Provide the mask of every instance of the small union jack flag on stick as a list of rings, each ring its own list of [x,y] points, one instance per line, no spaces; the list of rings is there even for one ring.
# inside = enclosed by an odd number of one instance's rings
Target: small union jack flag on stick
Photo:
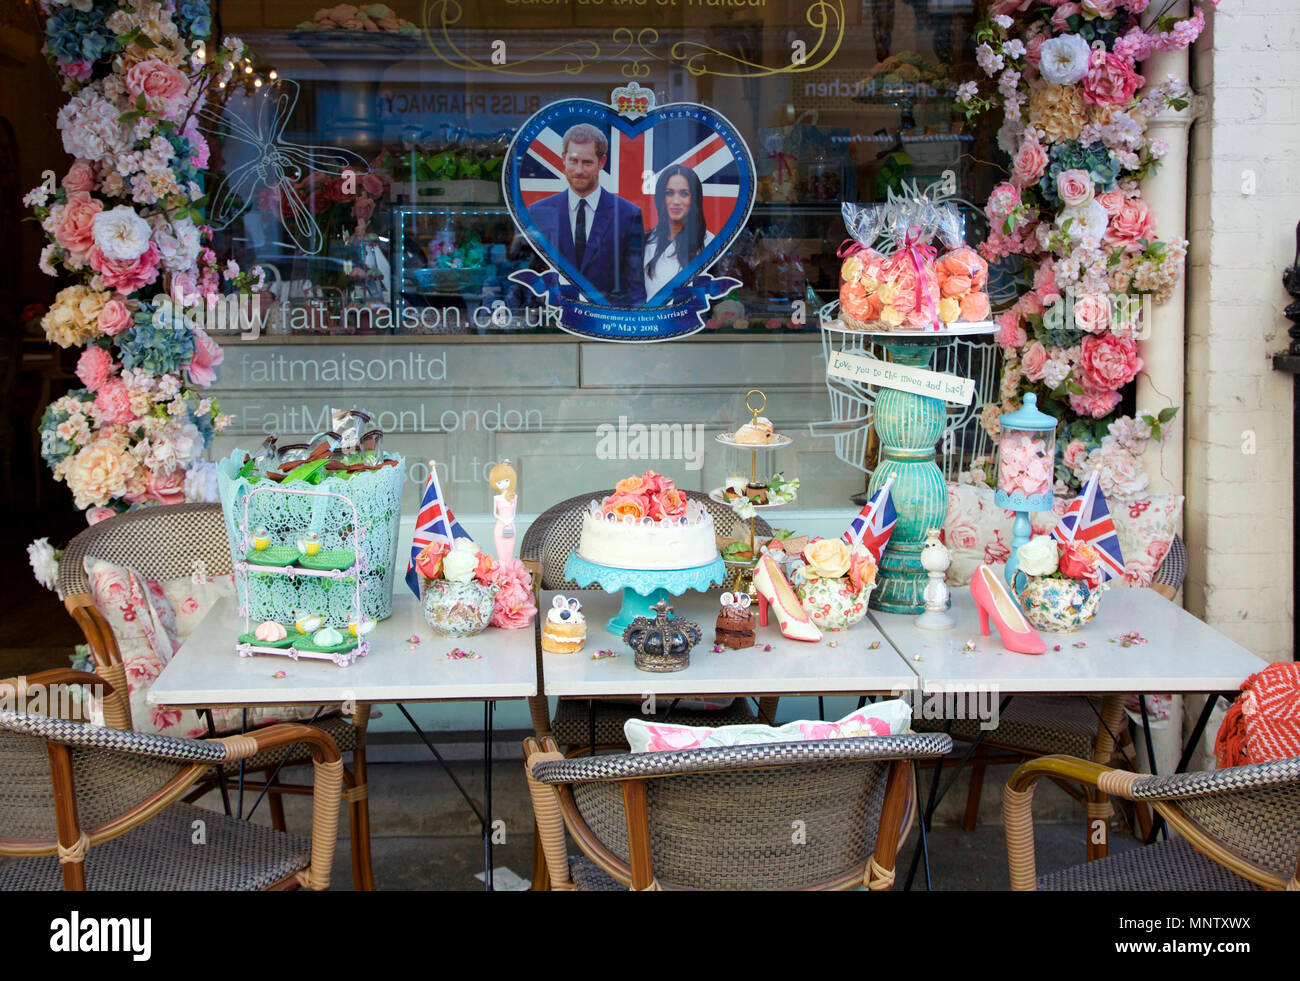
[[[1071,502],[1051,533],[1052,538],[1061,543],[1075,542],[1089,544],[1097,551],[1100,559],[1098,568],[1102,582],[1123,576],[1125,567],[1117,532],[1103,493],[1099,486],[1099,475],[1095,470],[1089,477],[1080,494]]]
[[[415,567],[415,560],[426,546],[432,543],[441,543],[452,547],[455,538],[471,538],[456,520],[449,507],[445,504],[438,480],[435,464],[431,459],[429,463],[429,476],[417,516],[406,577],[406,582],[414,594],[419,598],[419,575]]]
[[[862,544],[866,546],[875,560],[879,562],[898,519],[890,491],[894,478],[892,473],[883,485],[869,500],[852,522],[841,538],[851,546]]]

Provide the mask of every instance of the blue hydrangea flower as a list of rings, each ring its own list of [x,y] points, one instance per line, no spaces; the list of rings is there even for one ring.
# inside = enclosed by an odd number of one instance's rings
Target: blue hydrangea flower
[[[118,352],[123,366],[128,369],[142,368],[154,375],[177,372],[192,360],[196,347],[192,331],[182,317],[171,317],[169,304],[154,312],[147,303],[142,305],[136,315],[133,327],[117,337]]]
[[[1050,160],[1047,170],[1039,184],[1038,189],[1044,200],[1054,208],[1059,207],[1061,203],[1056,187],[1056,177],[1066,170],[1079,169],[1089,172],[1097,194],[1106,193],[1116,186],[1118,168],[1105,145],[1099,141],[1084,145],[1075,140],[1053,145],[1049,153]]]
[[[61,7],[46,21],[46,38],[48,46],[58,63],[93,62],[121,50],[121,46],[106,25],[104,12],[97,6],[88,11],[81,11],[70,5]]]

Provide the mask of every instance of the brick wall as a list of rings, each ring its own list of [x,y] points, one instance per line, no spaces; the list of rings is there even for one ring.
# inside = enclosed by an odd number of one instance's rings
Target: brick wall
[[[1293,657],[1292,506],[1292,378],[1272,370],[1271,357],[1287,344],[1281,271],[1294,260],[1296,223],[1300,212],[1300,7],[1292,0],[1223,0],[1192,52],[1192,85],[1208,102],[1208,112],[1193,126],[1189,165],[1187,355],[1185,434],[1186,535],[1190,560],[1185,593],[1187,608],[1258,655],[1273,660]]]

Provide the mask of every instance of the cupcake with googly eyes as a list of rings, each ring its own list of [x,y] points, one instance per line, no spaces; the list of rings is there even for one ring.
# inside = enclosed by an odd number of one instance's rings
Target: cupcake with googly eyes
[[[544,651],[555,653],[573,653],[579,651],[585,643],[587,628],[585,618],[581,611],[581,605],[578,599],[560,595],[553,598],[552,608],[548,611],[541,637],[541,645]]]

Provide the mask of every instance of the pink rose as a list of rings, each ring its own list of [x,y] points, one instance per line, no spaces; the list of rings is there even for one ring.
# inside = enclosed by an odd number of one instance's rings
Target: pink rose
[[[1041,49],[1047,37],[1043,35],[1038,35],[1029,40],[1026,45],[1026,63],[1028,67],[1032,72],[1037,73],[1041,62]]]
[[[1062,201],[1068,207],[1081,207],[1090,203],[1094,195],[1094,186],[1090,175],[1087,171],[1078,168],[1063,171],[1056,176],[1056,190]]]
[[[1118,6],[1117,0],[1081,0],[1081,9],[1086,14],[1104,18],[1108,18],[1114,14]],[[1134,9],[1135,13],[1141,12]]]
[[[1023,373],[1030,381],[1037,382],[1042,381],[1045,371],[1045,366],[1048,359],[1048,353],[1045,347],[1041,342],[1034,340],[1025,347],[1022,353],[1021,364]]]
[[[1036,293],[1031,290],[1022,295],[1014,305],[1012,309],[1023,316],[1040,316],[1044,311],[1043,303]]]
[[[1075,472],[1079,471],[1085,463],[1088,455],[1087,445],[1081,440],[1075,439],[1066,445],[1063,451],[1063,461],[1066,467]]]
[[[78,158],[63,179],[62,184],[69,195],[76,193],[88,193],[94,190],[96,184],[93,169],[88,161]]]
[[[99,329],[102,333],[108,336],[116,336],[133,323],[133,317],[129,307],[119,299],[114,298],[105,303],[100,311],[98,323]]]
[[[178,469],[164,475],[151,474],[143,491],[123,495],[130,503],[142,503],[146,501],[156,501],[165,505],[183,503],[185,498],[184,492],[185,472]]]
[[[114,260],[105,258],[97,246],[92,248],[89,253],[90,264],[101,276],[107,286],[129,294],[155,281],[158,277],[159,254],[155,243],[151,240],[147,249],[140,256],[133,260]]]
[[[99,414],[104,425],[128,424],[134,421],[136,417],[131,405],[130,393],[125,383],[119,378],[111,378],[103,385],[97,394],[94,403],[95,409]]]
[[[1077,415],[1093,418],[1102,418],[1114,409],[1120,401],[1121,397],[1119,391],[1111,391],[1093,392],[1086,390],[1080,394],[1070,393],[1069,400],[1071,408]]]
[[[366,196],[359,196],[356,200],[353,207],[355,216],[358,221],[368,221],[374,213],[376,204],[374,199]]]
[[[81,355],[76,368],[76,375],[86,388],[93,392],[98,392],[109,379],[116,367],[109,352],[103,348],[96,346],[88,346]]]
[[[1143,367],[1143,360],[1138,355],[1136,341],[1107,334],[1098,336],[1090,335],[1083,339],[1080,358],[1081,383],[1084,388],[1093,392],[1107,392],[1117,390],[1132,380]]]
[[[1106,330],[1111,323],[1109,297],[1104,295],[1093,295],[1089,294],[1073,300],[1073,314],[1075,327],[1091,334],[1098,334]]]
[[[104,209],[102,203],[83,190],[69,193],[58,224],[54,231],[55,242],[80,259],[84,259],[94,246],[93,229],[93,217]]]
[[[377,174],[371,173],[365,175],[360,178],[360,185],[362,189],[367,194],[374,198],[378,198],[382,196],[385,186],[384,178]]]
[[[134,103],[143,94],[147,105],[164,118],[177,118],[184,106],[189,88],[189,81],[183,73],[157,58],[151,58],[136,64],[126,74],[125,83]]]
[[[1154,220],[1149,207],[1142,199],[1125,199],[1111,219],[1103,236],[1103,242],[1108,245],[1125,247],[1129,251],[1139,251],[1141,239],[1153,240],[1155,236]]]
[[[104,506],[94,506],[86,510],[85,515],[87,521],[89,525],[94,525],[104,520],[115,517],[118,513],[115,509]]]
[[[1097,105],[1118,105],[1128,102],[1146,80],[1135,71],[1130,61],[1113,53],[1103,55],[1095,54],[1088,73],[1083,82],[1083,97],[1086,102]]]
[[[193,332],[195,343],[195,352],[189,364],[183,368],[190,383],[199,388],[207,388],[217,380],[217,373],[214,369],[224,362],[224,353],[219,345],[205,331],[197,330]]]
[[[1081,12],[1080,4],[1072,2],[1053,3],[1056,9],[1052,16],[1051,23],[1056,30],[1063,33],[1069,31],[1068,18]]]
[[[1022,143],[1014,159],[1012,169],[1012,183],[1021,188],[1027,187],[1041,178],[1045,171],[1048,163],[1047,151],[1036,139],[1029,139]]]
[[[660,492],[654,496],[654,501],[658,511],[665,517],[678,517],[686,514],[687,500],[684,494],[673,486]]]
[[[1096,200],[1101,204],[1108,214],[1112,218],[1119,213],[1123,206],[1125,200],[1125,196],[1121,191],[1115,190],[1096,195]]]

